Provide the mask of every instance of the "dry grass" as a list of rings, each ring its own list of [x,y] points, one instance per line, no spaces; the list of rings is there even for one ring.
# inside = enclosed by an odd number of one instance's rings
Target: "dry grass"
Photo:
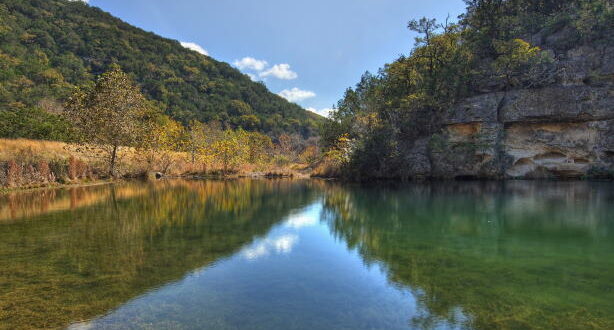
[[[310,175],[314,177],[325,178],[338,178],[342,176],[341,166],[334,162],[327,159],[323,159],[315,165],[313,170]]]
[[[60,184],[89,182],[107,177],[107,167],[103,152],[95,147],[84,148],[76,145],[59,142],[22,139],[0,139],[0,188],[32,188]],[[158,172],[173,176],[196,175],[221,175],[221,164],[211,163],[206,165],[199,163],[191,163],[189,154],[180,152],[145,152],[130,148],[122,148],[119,155],[120,159],[117,170],[122,176],[129,177],[145,176],[149,173]],[[311,169],[307,165],[293,163],[282,166],[273,164],[243,164],[234,170],[232,176],[308,177]]]
[[[6,161],[13,160],[16,155],[27,153],[33,154],[40,158],[48,160],[59,158],[67,159],[75,153],[75,148],[65,143],[59,142],[22,139],[0,139],[0,161]]]

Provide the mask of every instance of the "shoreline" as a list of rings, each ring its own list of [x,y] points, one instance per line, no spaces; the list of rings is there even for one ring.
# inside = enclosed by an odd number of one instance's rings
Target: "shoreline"
[[[250,179],[286,179],[313,180],[332,181],[351,184],[392,184],[437,183],[456,183],[463,182],[467,183],[506,182],[605,182],[614,183],[614,179],[606,178],[584,178],[562,179],[558,178],[520,179],[488,179],[490,178],[464,180],[454,179],[438,179],[432,178],[419,180],[415,179],[404,180],[396,179],[378,179],[358,181],[349,180],[345,180],[341,178],[329,177],[311,176],[307,174],[301,175],[272,175],[260,173],[255,173],[251,174],[237,174],[225,176],[215,175],[175,175],[163,176],[158,178],[134,177],[100,180],[84,183],[55,184],[51,185],[35,187],[20,187],[0,188],[0,195],[14,193],[73,188],[99,186],[131,181],[191,180],[227,180]]]
[[[115,180],[99,180],[90,182],[82,183],[55,184],[45,186],[33,187],[6,187],[0,188],[0,194],[6,194],[20,192],[30,192],[42,190],[65,189],[69,188],[97,186],[117,183],[118,182],[124,181],[127,179],[117,179]]]

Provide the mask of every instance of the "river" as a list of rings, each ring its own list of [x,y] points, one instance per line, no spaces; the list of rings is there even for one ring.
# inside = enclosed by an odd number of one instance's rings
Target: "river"
[[[34,191],[0,195],[0,328],[13,329],[46,328],[94,329],[373,329],[614,328],[614,184],[605,182],[543,182],[539,181],[410,183],[402,185],[352,185],[313,180],[251,180],[205,181],[164,180],[157,182],[132,182],[110,185]]]

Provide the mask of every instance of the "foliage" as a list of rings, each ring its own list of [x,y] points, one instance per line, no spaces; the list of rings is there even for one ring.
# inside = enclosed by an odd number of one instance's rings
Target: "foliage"
[[[243,143],[244,131],[240,130],[237,131],[229,130],[224,131],[221,139],[212,144],[211,149],[215,157],[219,159],[222,165],[223,174],[228,174],[231,169],[243,163],[245,160],[246,155],[248,151],[248,147]]]
[[[468,32],[467,39],[481,56],[491,57],[496,54],[496,43],[501,40],[505,41],[520,37],[527,38],[540,33],[551,34],[567,30],[566,36],[558,45],[564,48],[571,48],[578,43],[593,42],[614,42],[611,31],[614,23],[614,6],[610,0],[466,0],[467,8],[467,13],[462,16],[461,22]]]
[[[179,123],[166,116],[163,116],[152,124],[152,128],[146,135],[143,142],[140,147],[143,149],[143,153],[150,169],[158,168],[162,173],[167,174],[174,163],[176,159],[175,154],[186,149],[189,143],[189,139],[188,134],[183,126]]]
[[[257,132],[243,132],[243,138],[247,147],[246,161],[251,164],[260,164],[268,162],[271,158],[271,154],[274,148],[271,138],[267,136]]]
[[[495,72],[504,79],[507,87],[517,87],[522,86],[525,81],[525,85],[540,84],[543,80],[547,80],[552,76],[544,74],[544,70],[540,70],[543,66],[553,62],[552,58],[547,51],[543,51],[538,47],[534,47],[527,42],[521,39],[515,39],[505,42],[496,42],[495,47],[496,51],[500,54],[494,62],[493,65]]]
[[[34,139],[44,139],[60,141],[65,140],[69,140],[72,138],[70,130],[71,125],[64,118],[47,112],[37,107],[29,107],[13,107],[6,109],[0,109],[0,136],[8,138],[13,138],[26,137]]]
[[[134,83],[119,67],[115,66],[112,70],[102,75],[98,80],[95,85],[85,89],[77,89],[66,105],[66,116],[74,125],[79,142],[85,146],[92,146],[103,149],[105,155],[105,159],[109,167],[109,175],[116,176],[115,167],[119,159],[120,148],[139,146],[152,137],[147,134],[153,129],[153,117],[158,115],[155,109],[144,97]]]
[[[93,81],[94,77],[109,70],[113,63],[119,64],[131,78],[135,80],[146,97],[153,100],[168,115],[186,125],[193,119],[203,122],[220,121],[227,128],[242,128],[278,135],[283,133],[298,134],[307,137],[313,135],[321,118],[270,92],[263,84],[254,82],[231,66],[182,47],[179,42],[160,37],[132,26],[98,9],[79,1],[57,0],[5,0],[0,3],[0,117],[15,117],[14,121],[27,121],[32,130],[25,127],[13,128],[0,126],[0,136],[68,140],[66,125],[56,114],[42,113],[48,110],[39,103],[48,100],[62,105],[69,97],[74,86],[81,86]],[[35,121],[28,118],[31,113],[36,113]]]

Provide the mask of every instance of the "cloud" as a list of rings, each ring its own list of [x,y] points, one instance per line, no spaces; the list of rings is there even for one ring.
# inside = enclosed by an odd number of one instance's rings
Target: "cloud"
[[[78,1],[86,3],[89,3],[89,0],[70,0],[68,1],[74,2],[78,2]]]
[[[203,55],[207,55],[208,56],[209,54],[204,48],[197,44],[192,42],[182,42],[184,41],[180,42],[181,45],[186,48],[197,52]]]
[[[264,240],[257,244],[249,248],[245,249],[242,253],[243,257],[249,260],[254,260],[264,256],[266,256],[274,252],[277,254],[287,254],[291,252],[293,248],[298,242],[298,236],[293,234],[286,234],[272,239],[268,239]]]
[[[295,87],[289,90],[287,89],[281,91],[278,95],[282,97],[291,102],[298,102],[306,99],[315,97],[316,95],[314,92],[300,89]]]
[[[298,75],[290,69],[290,64],[277,64],[267,70],[260,73],[260,77],[264,78],[272,76],[279,79],[286,80],[292,80],[298,78]]]
[[[245,73],[252,81],[256,82],[258,81],[258,77],[254,74],[250,73]]]
[[[298,74],[291,70],[290,64],[276,64],[270,67],[266,60],[261,60],[251,57],[245,57],[239,60],[235,60],[233,63],[234,66],[243,71],[249,70],[255,72],[261,78],[273,77],[278,79],[287,80],[292,80],[298,78]]]
[[[257,71],[261,71],[265,69],[268,64],[268,62],[263,60],[258,60],[252,57],[245,57],[240,60],[236,60],[233,64],[238,68],[242,70],[248,69]]]
[[[318,218],[314,216],[310,216],[309,214],[299,214],[289,218],[285,224],[286,227],[289,227],[295,229],[299,229],[305,227],[312,226],[318,224]]]
[[[329,117],[327,116],[334,110],[333,108],[329,108],[317,109],[312,107],[308,107],[307,110],[315,113],[325,117]]]

